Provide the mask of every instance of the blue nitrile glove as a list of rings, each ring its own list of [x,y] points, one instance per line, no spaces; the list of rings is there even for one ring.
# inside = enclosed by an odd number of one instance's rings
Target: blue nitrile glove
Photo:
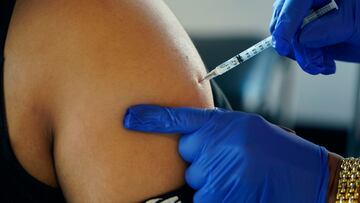
[[[271,23],[270,28],[274,41],[274,46],[278,53],[296,60],[303,70],[311,74],[331,74],[335,73],[336,68],[334,60],[340,60],[352,62],[360,62],[360,0],[335,0],[338,5],[339,9],[330,12],[305,26],[302,30],[300,28],[304,18],[309,14],[311,9],[318,9],[331,1],[329,0],[276,0],[273,7],[274,11]]]
[[[229,203],[250,202],[303,203],[326,202],[329,175],[327,158],[328,154],[326,149],[307,141],[268,122],[257,115],[239,112],[232,112],[218,109],[212,110],[189,108],[170,108],[151,105],[140,105],[129,108],[124,119],[124,126],[129,129],[146,132],[169,133],[182,133],[179,143],[179,153],[190,165],[186,172],[186,182],[197,191],[193,199],[197,203],[202,202],[207,203],[220,202]]]

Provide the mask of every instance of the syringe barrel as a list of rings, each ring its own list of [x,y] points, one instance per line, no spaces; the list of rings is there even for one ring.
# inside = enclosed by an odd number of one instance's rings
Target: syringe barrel
[[[270,36],[265,39],[261,41],[249,48],[242,52],[236,56],[239,62],[240,63],[244,62],[260,53],[266,49],[272,46],[272,36]]]
[[[312,12],[306,17],[305,18],[303,22],[302,27],[303,27],[309,23],[319,18],[324,15],[330,11],[334,9],[338,9],[338,6],[335,0],[332,0],[330,3],[317,10]]]

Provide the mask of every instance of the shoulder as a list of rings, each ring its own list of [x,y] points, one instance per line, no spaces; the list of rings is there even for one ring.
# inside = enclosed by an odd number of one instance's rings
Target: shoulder
[[[131,1],[100,0],[80,1],[63,0],[59,1],[30,0],[28,1],[19,1],[10,32],[6,50],[9,61],[13,55],[18,67],[23,66],[21,73],[37,83],[37,91],[48,92],[47,98],[63,98],[60,100],[48,101],[61,108],[69,97],[69,102],[74,102],[74,97],[68,95],[94,90],[97,94],[115,91],[123,95],[133,95],[135,91],[140,95],[148,95],[150,91],[156,95],[160,91],[164,94],[178,93],[173,98],[188,98],[178,95],[185,93],[178,90],[186,90],[189,100],[193,96],[207,98],[211,98],[208,85],[199,85],[198,81],[205,72],[204,66],[197,52],[187,34],[169,9],[160,0],[148,1],[135,0]],[[90,89],[93,84],[96,88]],[[52,91],[48,91],[51,86]],[[107,95],[102,95],[105,99]]]
[[[59,1],[31,0],[29,1],[19,1],[17,8],[17,13],[14,17],[11,32],[17,32],[7,40],[7,52],[16,52],[17,56],[25,58],[21,61],[38,61],[35,67],[32,67],[31,71],[37,71],[62,80],[69,78],[66,74],[77,75],[80,79],[92,73],[97,75],[109,73],[120,77],[127,76],[124,78],[117,78],[126,80],[135,76],[138,83],[146,79],[160,82],[164,73],[170,80],[191,79],[193,84],[205,73],[204,66],[197,52],[188,36],[173,14],[160,0],[148,1],[135,0],[131,1],[100,0],[78,1],[65,0]],[[88,73],[83,75],[82,70]],[[140,73],[143,78],[139,79]]]
[[[18,78],[20,73],[29,84],[36,86],[33,92],[41,92],[45,101],[40,102],[53,124],[55,165],[60,184],[69,200],[109,199],[122,202],[127,201],[134,201],[174,189],[183,183],[184,164],[176,152],[177,137],[151,136],[127,131],[121,127],[122,116],[130,105],[146,103],[174,106],[212,107],[212,98],[209,84],[198,84],[199,79],[205,74],[205,68],[191,41],[174,16],[162,2],[157,0],[151,1],[136,0],[132,1],[75,1],[67,0],[59,1],[20,1],[11,32],[16,33],[7,43],[8,58],[19,71],[14,72]],[[40,97],[32,97],[36,106]],[[44,4],[33,6],[38,2],[44,2]]]

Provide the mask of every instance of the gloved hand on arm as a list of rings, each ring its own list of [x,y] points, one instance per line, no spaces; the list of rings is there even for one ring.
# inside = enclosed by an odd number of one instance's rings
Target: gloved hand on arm
[[[302,29],[300,28],[305,17],[309,14],[311,9],[317,10],[331,1],[329,0],[276,0],[273,7],[274,9],[272,20],[270,26],[270,30],[273,36],[273,44],[278,53],[296,60],[303,70],[311,74],[331,74],[335,73],[336,68],[334,60],[340,60],[352,62],[360,62],[360,1],[356,0],[335,0],[339,8],[326,14],[318,19],[310,23]]]
[[[179,152],[183,159],[191,164],[186,172],[186,182],[197,191],[194,197],[194,203],[204,202],[208,203],[217,202],[275,202],[279,203],[286,202],[326,202],[329,179],[328,156],[328,151],[324,148],[309,142],[268,122],[258,115],[217,109],[175,108],[162,107],[151,105],[137,105],[129,108],[124,119],[124,126],[129,129],[138,131],[164,133],[180,133],[181,137],[179,141]]]

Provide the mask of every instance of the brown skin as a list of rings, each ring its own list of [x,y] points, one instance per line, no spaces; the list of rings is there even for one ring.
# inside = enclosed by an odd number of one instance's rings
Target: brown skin
[[[176,19],[164,4],[158,0],[145,1],[141,0],[122,1],[112,0],[18,0],[14,12],[6,44],[5,55],[5,100],[10,133],[11,143],[18,159],[29,174],[42,182],[55,187],[61,187],[68,202],[135,202],[176,189],[184,184],[185,163],[177,153],[177,136],[150,135],[126,130],[122,127],[122,117],[129,106],[141,103],[149,103],[170,106],[189,106],[209,108],[213,107],[211,92],[209,82],[199,84],[198,80],[206,74],[204,66],[191,41]]]
[[[337,191],[337,188],[339,176],[341,161],[344,158],[334,153],[329,153],[328,158],[329,174],[329,178],[328,197],[328,202],[331,203],[335,203]]]

